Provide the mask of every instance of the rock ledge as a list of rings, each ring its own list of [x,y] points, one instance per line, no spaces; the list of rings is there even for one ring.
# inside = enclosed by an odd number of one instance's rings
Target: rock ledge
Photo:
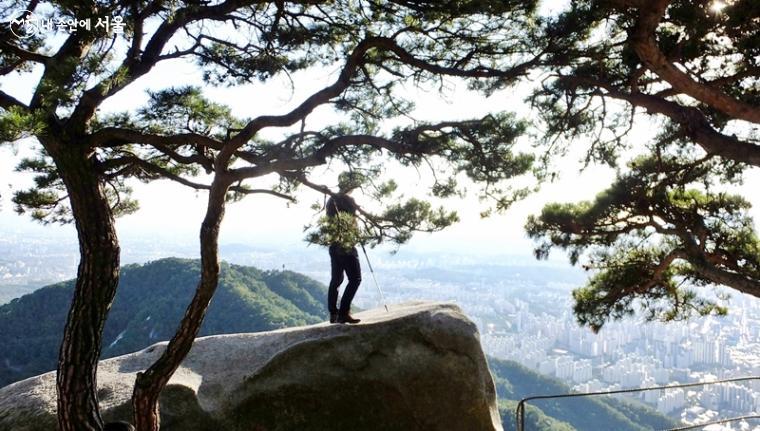
[[[296,430],[379,430],[388,431],[439,430],[456,431],[501,430],[493,381],[480,345],[476,327],[454,304],[413,302],[390,306],[390,312],[378,309],[356,314],[363,321],[358,325],[331,325],[327,323],[268,332],[209,336],[197,339],[189,355],[172,379],[162,397],[162,431],[249,430],[273,431]],[[15,383],[0,390],[0,428],[21,431],[51,430],[55,428],[55,374],[51,372]],[[152,363],[165,346],[165,341],[135,353],[101,361],[98,372],[100,402],[105,420],[130,419],[129,399],[136,373]]]

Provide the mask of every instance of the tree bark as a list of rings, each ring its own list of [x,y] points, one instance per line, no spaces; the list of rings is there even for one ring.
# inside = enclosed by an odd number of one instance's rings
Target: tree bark
[[[57,391],[58,425],[60,431],[81,431],[100,430],[104,427],[99,411],[97,391],[97,366],[100,355],[103,328],[118,285],[120,250],[114,222],[114,217],[92,154],[81,146],[64,146],[50,139],[40,138],[43,145],[54,160],[67,189],[77,231],[80,250],[80,260],[73,299],[65,327],[59,354],[57,370]]]
[[[578,84],[592,88],[600,88],[604,90],[603,96],[626,101],[632,105],[646,109],[649,113],[665,115],[675,122],[680,124],[685,134],[708,153],[718,155],[724,158],[760,167],[760,146],[749,141],[738,140],[735,135],[730,136],[723,134],[714,128],[702,112],[695,107],[683,106],[677,103],[658,96],[638,92],[630,93],[619,90],[608,82],[586,77],[571,76],[561,78],[566,82],[573,84]]]
[[[138,373],[132,399],[134,423],[138,431],[158,431],[160,426],[159,405],[159,396],[173,374],[189,352],[202,324],[206,312],[217,287],[219,275],[218,240],[220,225],[224,215],[226,194],[229,187],[229,181],[215,179],[209,193],[207,211],[200,230],[201,272],[201,278],[193,298],[187,309],[178,329],[160,358],[144,372]]]
[[[657,0],[640,7],[640,15],[630,37],[631,46],[642,61],[648,68],[670,84],[674,89],[714,108],[733,118],[760,124],[760,108],[732,97],[715,87],[694,81],[690,76],[677,68],[660,49],[655,36],[655,32],[671,0]]]

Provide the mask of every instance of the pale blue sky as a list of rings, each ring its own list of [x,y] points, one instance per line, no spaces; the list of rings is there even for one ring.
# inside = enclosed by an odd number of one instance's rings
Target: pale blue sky
[[[584,143],[577,142],[577,151],[557,162],[563,174],[559,182],[544,185],[541,191],[518,203],[508,213],[481,219],[478,214],[485,207],[472,196],[450,204],[461,213],[462,222],[444,231],[431,235],[419,235],[406,247],[423,251],[483,251],[507,254],[529,254],[532,244],[525,236],[522,229],[527,215],[538,212],[545,203],[551,201],[574,201],[591,198],[609,184],[614,172],[607,168],[593,167],[579,173]],[[304,191],[299,197],[299,203],[288,207],[284,201],[265,196],[251,196],[229,206],[221,235],[222,242],[241,242],[304,246],[302,227],[314,217],[309,205],[322,197],[312,191]],[[119,219],[118,226],[121,236],[162,236],[195,238],[205,209],[205,193],[188,190],[168,181],[159,181],[147,185],[135,184],[135,196],[142,202],[138,213]],[[293,89],[289,79],[280,76],[266,85],[249,85],[233,88],[205,88],[209,97],[230,106],[235,115],[248,118],[263,114],[280,114],[290,110],[310,94],[334,81],[339,66],[312,69],[293,75]],[[523,94],[519,89],[499,92],[488,98],[467,90],[464,81],[448,79],[441,95],[436,87],[425,90],[410,88],[404,90],[416,101],[415,119],[434,121],[471,118],[502,110],[512,110],[530,119],[530,113],[522,102]],[[102,107],[101,112],[134,110],[146,101],[145,90],[187,84],[201,84],[199,72],[195,66],[178,60],[161,64],[153,71],[107,101]],[[9,200],[10,190],[29,183],[31,177],[11,172],[19,157],[10,146],[0,147],[0,192],[3,196],[0,211],[0,235],[4,230],[20,228],[35,229],[27,217],[14,215]],[[24,101],[28,100],[39,73],[32,76],[0,78],[0,88]],[[754,169],[741,191],[755,206],[752,213],[756,219],[760,217],[759,169]],[[394,169],[393,174],[399,181],[402,190],[410,196],[419,189],[420,178],[413,172]],[[307,127],[316,128],[339,118],[328,108],[319,108],[307,119]],[[636,142],[644,142],[654,128],[643,119],[631,137]],[[325,171],[319,179],[328,184],[334,184],[335,171]],[[23,142],[16,145],[15,151],[22,155],[33,142]],[[276,139],[283,131],[267,130],[264,136]],[[47,227],[50,232],[71,232],[71,227],[61,228]],[[359,193],[356,201],[369,204]]]
[[[611,169],[593,167],[579,175],[579,153],[561,162],[566,178],[558,183],[546,185],[541,192],[517,204],[508,213],[481,220],[479,213],[486,207],[473,196],[449,202],[460,214],[463,221],[441,233],[418,235],[409,246],[414,249],[452,251],[480,250],[509,254],[529,253],[531,244],[521,229],[528,214],[536,212],[549,200],[574,200],[591,198],[607,184],[612,176]],[[309,208],[314,201],[322,199],[321,195],[305,189],[295,205],[267,196],[251,196],[229,206],[222,230],[222,241],[302,244],[302,226],[312,220],[314,212]],[[135,183],[135,196],[141,201],[141,209],[135,214],[121,218],[117,223],[121,234],[133,236],[165,235],[175,237],[195,237],[205,209],[205,193],[187,189],[168,181],[158,181],[147,185]],[[230,106],[236,116],[249,117],[265,113],[274,114],[286,112],[310,94],[335,79],[335,70],[317,69],[295,74],[296,91],[291,92],[289,81],[280,80],[266,86],[258,85],[229,89],[207,88],[209,96]],[[510,92],[500,92],[488,98],[467,90],[464,82],[450,79],[442,95],[435,89],[421,91],[409,88],[417,105],[416,118],[422,120],[437,120],[473,118],[497,111],[518,108],[522,115],[530,115],[521,105],[521,96]],[[156,89],[184,83],[198,83],[198,77],[194,67],[176,62],[159,66],[156,71],[137,82],[104,104],[103,111],[134,109],[145,102],[145,89]],[[30,139],[16,145],[17,155],[10,147],[0,148],[0,184],[3,194],[3,204],[0,213],[0,229],[12,226],[32,226],[27,217],[14,215],[9,198],[10,183],[15,187],[30,183],[31,176],[12,173],[16,160],[35,143]],[[414,171],[396,169],[393,174],[407,195],[414,194],[424,180]],[[3,88],[23,100],[28,98],[29,84],[35,80],[16,80],[12,82],[1,81]],[[307,126],[317,128],[338,118],[329,109],[319,109],[307,120]],[[336,171],[322,171],[324,177],[314,177],[333,185]],[[372,205],[360,195],[356,194],[357,202]],[[267,131],[273,139],[278,131]]]

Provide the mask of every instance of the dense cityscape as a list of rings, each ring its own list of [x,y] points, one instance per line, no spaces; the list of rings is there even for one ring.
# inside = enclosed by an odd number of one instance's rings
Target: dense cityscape
[[[461,266],[462,273],[486,272],[501,275],[500,281],[473,278],[470,282],[447,282],[445,274],[436,278],[400,279],[390,283],[387,295],[399,300],[431,298],[455,301],[478,324],[485,353],[493,357],[512,360],[544,375],[556,377],[577,392],[595,392],[704,382],[760,375],[760,324],[754,316],[760,315],[760,301],[738,294],[730,301],[729,315],[724,317],[705,317],[665,324],[657,322],[645,323],[636,318],[608,324],[597,335],[587,328],[579,327],[572,314],[570,291],[574,284],[552,280],[551,275],[542,279],[523,275],[518,267],[475,267]],[[720,419],[750,415],[760,409],[760,380],[683,388],[644,391],[618,395],[643,402],[686,425],[706,423]],[[745,421],[726,425],[716,425],[703,429],[716,430],[750,429]],[[543,270],[560,278],[568,272],[552,267]],[[576,273],[574,279],[583,281]]]
[[[528,257],[494,256],[487,258],[459,255],[424,255],[403,251],[395,255],[377,251],[370,252],[378,281],[389,304],[413,300],[435,300],[456,302],[479,327],[484,352],[496,358],[513,360],[541,374],[554,377],[581,393],[702,382],[760,375],[760,324],[755,316],[760,315],[760,302],[753,298],[735,294],[730,303],[729,316],[696,318],[684,322],[644,323],[638,318],[608,324],[598,334],[577,325],[572,314],[570,290],[584,281],[584,274],[559,261],[535,263]],[[74,277],[77,258],[69,240],[8,234],[0,242],[0,304],[43,285]],[[618,396],[636,399],[688,425],[751,414],[760,408],[760,381],[753,381],[629,393]],[[292,269],[327,283],[325,252],[315,247],[301,248],[284,254],[273,248],[256,248],[238,244],[222,245],[222,257],[232,263],[258,266],[264,269]],[[168,249],[174,256],[193,257],[192,243],[173,243],[154,238],[125,243],[125,263],[147,261],[165,255]],[[380,293],[365,265],[363,283],[355,302],[361,309],[382,306]],[[717,425],[704,429],[713,430],[751,429],[745,421],[726,425]]]

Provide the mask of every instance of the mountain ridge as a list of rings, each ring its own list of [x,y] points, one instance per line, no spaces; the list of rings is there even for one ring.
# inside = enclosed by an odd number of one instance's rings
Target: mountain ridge
[[[388,310],[377,308],[357,313],[363,322],[358,325],[317,324],[255,333],[224,334],[196,338],[193,348],[167,384],[160,401],[162,431],[216,431],[220,430],[319,431],[408,431],[455,430],[502,431],[493,380],[479,340],[477,327],[456,304],[424,301],[410,301],[394,305]],[[47,431],[55,427],[56,397],[54,371],[0,389],[0,429],[19,431]],[[98,368],[99,401],[104,421],[130,420],[132,391],[136,374],[154,362],[166,349],[167,342],[160,342],[138,352],[100,361]]]
[[[119,287],[103,333],[102,359],[108,358],[139,350],[158,341],[170,339],[195,291],[201,267],[196,259],[165,258],[143,264],[131,264],[123,267]],[[209,307],[200,335],[242,332],[257,332],[324,321],[323,300],[326,296],[326,288],[320,283],[300,274],[289,271],[268,271],[222,262],[218,290]],[[73,291],[73,279],[44,287],[0,306],[0,387],[21,379],[54,369],[60,340]]]
[[[291,271],[268,271],[222,262],[219,287],[210,307],[200,335],[258,332],[324,322],[326,287],[313,279]],[[174,332],[197,285],[200,266],[196,259],[166,258],[142,264],[131,264],[123,267],[120,284],[104,333],[102,359],[138,351],[161,340],[169,339]],[[54,369],[59,341],[72,293],[73,280],[44,287],[0,307],[0,386]],[[615,405],[616,399],[605,402],[581,402],[578,408],[591,409],[591,416],[612,425],[604,428],[590,428],[582,415],[573,415],[574,410],[558,405],[528,405],[526,419],[530,429],[560,431],[596,429],[614,429],[622,431],[639,431],[658,428],[668,419],[649,410],[634,410],[638,421],[659,426],[640,426],[624,418],[621,411],[632,411],[627,406]],[[512,362],[489,358],[488,362],[499,394],[499,410],[505,429],[514,429],[514,409],[518,400],[529,395],[566,393],[571,390],[559,381],[539,375]]]

